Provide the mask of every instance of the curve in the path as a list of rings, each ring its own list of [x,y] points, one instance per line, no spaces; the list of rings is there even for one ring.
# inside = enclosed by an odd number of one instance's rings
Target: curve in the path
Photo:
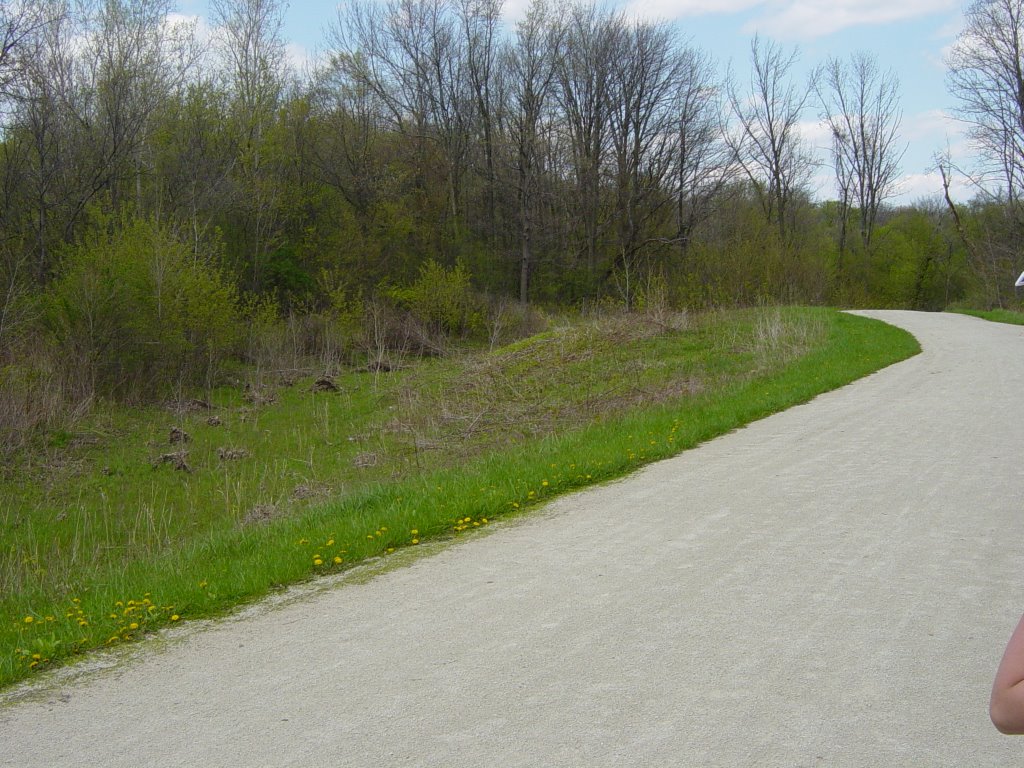
[[[986,719],[989,684],[1007,635],[1024,607],[1024,513],[1021,465],[1024,453],[1024,330],[961,316],[889,312],[872,314],[908,329],[922,341],[922,355],[644,470],[626,480],[560,499],[541,514],[360,585],[350,585],[241,621],[229,621],[44,699],[0,709],[0,765],[17,766],[460,766],[1005,766],[1022,762],[1024,742],[998,735]]]

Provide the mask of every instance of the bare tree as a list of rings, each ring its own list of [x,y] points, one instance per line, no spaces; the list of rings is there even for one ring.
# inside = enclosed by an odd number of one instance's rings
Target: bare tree
[[[555,57],[562,28],[549,5],[543,0],[533,0],[523,18],[517,24],[514,44],[505,48],[502,60],[508,73],[507,123],[510,147],[510,158],[516,190],[520,252],[519,263],[519,301],[524,304],[528,302],[530,293],[530,280],[535,258],[534,252],[535,232],[545,153],[545,117],[549,112],[555,86]]]
[[[788,53],[772,41],[764,42],[756,35],[751,42],[751,73],[748,88],[741,90],[731,75],[728,86],[729,100],[736,125],[731,141],[739,163],[756,192],[768,220],[777,225],[781,242],[788,245],[791,231],[792,206],[813,170],[813,162],[803,146],[798,125],[811,90],[789,79],[798,57],[797,49]]]
[[[59,11],[48,23],[39,28],[24,42],[25,48],[12,96],[14,133],[25,136],[23,144],[25,154],[23,172],[19,186],[30,247],[33,279],[41,283],[47,279],[53,266],[53,246],[65,233],[65,224],[73,219],[70,212],[84,185],[73,161],[82,131],[82,121],[75,117],[83,112],[76,75],[76,63],[71,41],[81,33],[67,4],[63,2]]]
[[[966,206],[954,200],[951,190],[955,171],[948,146],[945,151],[934,155],[935,169],[941,174],[944,202],[952,220],[954,229],[964,246],[972,272],[980,283],[981,297],[986,306],[1002,308],[1010,297],[1011,278],[1018,268],[1019,239],[1017,235],[1020,224],[1014,207],[1001,200],[982,195]],[[970,217],[966,222],[964,212]]]
[[[953,169],[948,153],[937,161],[943,176],[946,201],[971,256],[973,269],[981,278],[987,303],[994,306],[1003,305],[1005,289],[1020,266],[1020,243],[1024,222],[1024,0],[974,0],[965,11],[965,26],[947,58],[949,88],[959,102],[957,116],[967,124],[970,137],[979,155],[979,165],[967,173],[981,196],[971,207],[973,226],[969,228],[961,223],[950,189]]]
[[[12,95],[9,89],[13,80],[18,74],[18,58],[26,49],[36,31],[42,26],[64,11],[62,4],[50,2],[28,2],[28,0],[9,0],[0,4],[0,108]]]
[[[215,48],[221,59],[221,73],[231,97],[231,122],[236,145],[235,154],[236,196],[232,203],[242,218],[243,247],[250,276],[250,287],[260,289],[262,281],[262,264],[272,249],[272,241],[278,224],[275,213],[280,192],[268,166],[267,133],[284,90],[287,66],[282,28],[286,4],[280,0],[211,0],[210,8],[216,31]]]
[[[669,24],[636,22],[621,31],[619,55],[610,72],[609,103],[609,132],[613,155],[616,199],[615,217],[618,239],[615,266],[622,280],[621,288],[628,307],[635,291],[633,284],[641,250],[659,242],[646,236],[651,228],[647,225],[672,201],[665,193],[664,184],[673,161],[677,123],[676,96],[680,89],[683,71],[683,60],[678,39]]]
[[[222,57],[224,73],[236,102],[236,109],[243,133],[243,141],[250,145],[258,143],[269,114],[275,109],[282,92],[286,60],[282,27],[287,5],[279,0],[211,0],[211,14],[217,33],[217,48]]]
[[[947,58],[949,88],[960,104],[956,115],[969,126],[969,133],[983,160],[978,180],[982,189],[994,183],[1011,206],[1017,209],[1024,193],[1024,0],[974,0],[965,11],[965,26]]]
[[[898,133],[901,121],[899,81],[894,72],[880,70],[874,58],[867,53],[854,53],[848,63],[832,58],[815,73],[814,86],[822,107],[822,118],[828,125],[832,139],[832,156],[840,198],[840,259],[845,249],[846,222],[852,207],[856,208],[860,242],[865,252],[869,251],[880,205],[895,194],[901,160],[906,148],[900,144]]]
[[[602,173],[609,148],[608,127],[610,104],[609,90],[611,73],[622,50],[619,41],[622,29],[621,19],[592,5],[576,5],[569,11],[556,65],[559,86],[557,95],[570,140],[572,155],[572,168],[576,179],[578,219],[582,219],[585,259],[589,275],[593,277],[597,268],[598,245],[604,225],[601,214]]]
[[[90,129],[94,186],[108,192],[115,207],[125,204],[134,193],[136,208],[143,208],[142,178],[150,161],[144,156],[153,130],[153,117],[190,74],[198,59],[192,27],[167,25],[167,17],[173,7],[169,0],[104,0],[90,21],[91,33],[82,55],[83,83],[88,113],[78,115]]]
[[[312,114],[321,127],[307,149],[321,182],[338,191],[351,207],[362,237],[369,241],[372,223],[380,201],[392,191],[394,174],[386,173],[386,147],[388,143],[384,116],[385,108],[373,90],[360,76],[362,65],[359,61],[361,54],[339,52],[316,74],[309,96]],[[366,260],[369,256],[368,249],[356,247],[361,274],[373,274],[373,267]]]
[[[669,180],[675,199],[675,231],[672,238],[682,253],[686,253],[695,229],[709,214],[712,206],[736,172],[735,154],[726,139],[721,89],[716,76],[714,63],[709,55],[689,45],[681,53],[681,72],[676,94],[675,110],[678,122],[673,172]]]
[[[384,108],[391,126],[409,140],[416,155],[411,159],[416,187],[425,190],[428,184],[427,174],[432,147],[440,147],[445,162],[448,207],[452,223],[456,226],[462,200],[462,183],[466,168],[473,97],[467,73],[464,39],[459,33],[448,0],[390,0],[381,5],[370,2],[354,2],[339,14],[338,21],[331,31],[332,41],[337,48],[350,54],[356,76],[370,89]]]
[[[483,147],[486,215],[488,232],[493,246],[497,239],[495,135],[500,117],[494,113],[500,102],[497,92],[501,82],[498,64],[500,45],[499,37],[503,0],[458,0],[456,10],[463,34],[465,47],[466,74],[472,91],[476,126],[473,132],[478,136]]]

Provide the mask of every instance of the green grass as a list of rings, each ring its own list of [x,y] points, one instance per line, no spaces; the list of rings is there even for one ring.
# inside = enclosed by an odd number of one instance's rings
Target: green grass
[[[614,478],[857,378],[919,351],[911,336],[883,323],[827,310],[773,309],[720,313],[691,319],[621,316],[576,323],[492,352],[416,364],[391,375],[350,372],[337,378],[340,392],[312,393],[310,379],[276,389],[274,403],[247,404],[236,389],[216,392],[212,404],[220,425],[207,424],[211,411],[176,414],[166,409],[105,409],[72,432],[52,436],[10,469],[0,486],[0,681],[5,686],[88,650],[129,642],[174,621],[216,615],[285,586],[433,539],[454,537],[571,490]],[[188,431],[188,473],[161,461],[172,425]],[[224,460],[217,449],[237,450],[240,457]]]
[[[1024,325],[1024,313],[1002,309],[987,310],[957,309],[951,311],[984,319],[995,322],[1018,325]]]

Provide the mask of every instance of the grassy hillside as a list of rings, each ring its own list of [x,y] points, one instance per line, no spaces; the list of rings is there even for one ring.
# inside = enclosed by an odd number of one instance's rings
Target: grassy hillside
[[[393,372],[352,371],[328,380],[280,378],[261,390],[219,389],[207,403],[187,399],[157,409],[102,408],[72,432],[52,434],[6,469],[0,488],[0,685],[11,683],[90,649],[133,641],[169,623],[218,613],[279,587],[435,539],[456,536],[572,489],[611,479],[914,354],[919,349],[910,335],[876,321],[820,309],[764,309],[703,315],[615,315],[570,323],[501,349],[417,363]]]

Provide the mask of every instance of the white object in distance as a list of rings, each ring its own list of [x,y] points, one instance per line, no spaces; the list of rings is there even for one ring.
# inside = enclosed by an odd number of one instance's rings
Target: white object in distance
[[[1017,279],[1014,285],[1014,287],[1024,287],[1024,273],[1022,273]]]

